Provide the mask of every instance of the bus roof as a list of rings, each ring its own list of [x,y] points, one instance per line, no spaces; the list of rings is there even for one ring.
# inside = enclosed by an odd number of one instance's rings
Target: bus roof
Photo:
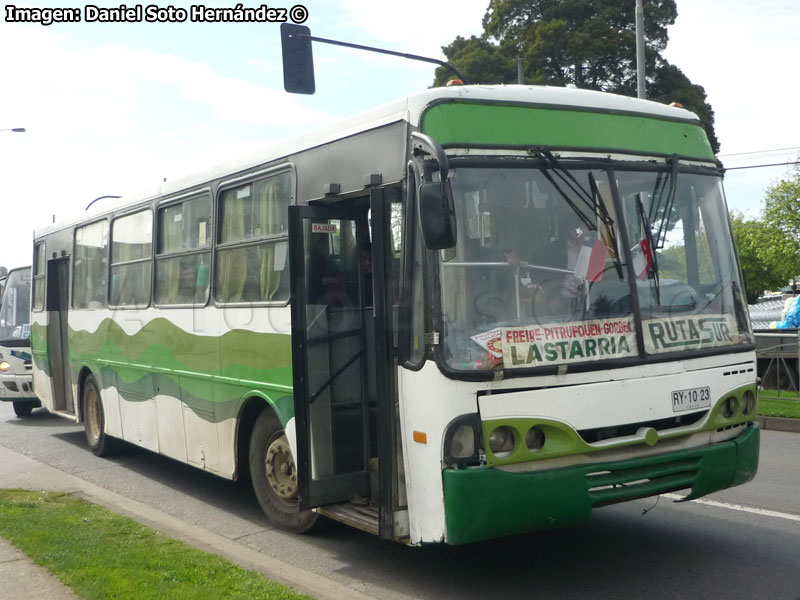
[[[432,88],[339,121],[333,124],[272,145],[243,157],[228,161],[157,187],[94,206],[91,210],[58,223],[48,225],[34,231],[36,237],[149,200],[198,186],[224,176],[233,175],[257,166],[397,121],[405,121],[415,126],[419,124],[423,112],[434,102],[449,101],[479,101],[547,106],[552,108],[589,109],[596,111],[639,115],[700,124],[698,117],[690,111],[656,102],[590,90],[559,87],[524,85],[471,85]]]

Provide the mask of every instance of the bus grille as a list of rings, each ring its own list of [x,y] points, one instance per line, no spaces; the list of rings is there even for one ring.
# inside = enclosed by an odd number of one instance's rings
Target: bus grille
[[[635,435],[640,428],[651,428],[657,431],[666,431],[695,424],[704,418],[709,411],[704,410],[692,413],[678,415],[671,417],[635,423],[624,424],[607,427],[590,429],[582,429],[577,432],[585,442],[591,444],[603,440],[616,438],[626,436]]]
[[[692,487],[700,465],[700,458],[689,458],[664,462],[660,464],[589,473],[586,476],[587,486],[592,505],[596,507]]]

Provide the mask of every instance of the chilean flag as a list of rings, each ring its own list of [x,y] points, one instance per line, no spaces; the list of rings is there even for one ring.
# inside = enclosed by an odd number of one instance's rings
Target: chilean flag
[[[645,281],[652,267],[652,244],[650,240],[646,238],[640,241],[637,245],[632,248],[632,262],[635,273],[640,280]]]
[[[575,267],[574,274],[576,278],[592,282],[598,281],[602,278],[607,252],[607,244],[598,236],[595,230],[584,235],[582,244],[578,252]]]

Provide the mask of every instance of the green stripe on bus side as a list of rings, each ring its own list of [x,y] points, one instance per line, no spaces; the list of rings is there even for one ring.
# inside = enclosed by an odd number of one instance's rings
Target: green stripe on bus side
[[[294,414],[293,396],[262,385],[254,386],[223,384],[215,380],[202,379],[193,375],[174,375],[148,372],[142,376],[129,382],[123,380],[116,369],[96,363],[91,369],[101,390],[115,388],[119,396],[127,402],[134,403],[148,400],[156,395],[177,398],[203,420],[216,423],[238,417],[243,397],[255,394],[263,398],[273,406],[281,422],[284,426]],[[77,370],[73,369],[73,377],[78,378]]]
[[[94,332],[69,330],[69,349],[73,381],[77,381],[80,368],[85,365],[96,375],[101,389],[114,388],[125,401],[136,402],[163,395],[179,398],[202,418],[218,422],[237,416],[242,399],[249,395],[262,397],[275,407],[284,426],[293,415],[291,352],[291,340],[289,335],[236,330],[229,331],[221,336],[202,336],[187,332],[168,320],[160,318],[149,322],[136,333],[129,335],[114,321],[105,318]]]
[[[167,319],[158,318],[149,322],[134,334],[129,335],[112,319],[104,319],[94,332],[70,329],[69,336],[70,354],[74,357],[100,358],[149,366],[159,366],[191,372],[215,374],[240,379],[247,378],[248,373],[264,371],[287,370],[288,375],[277,380],[272,375],[268,380],[281,385],[291,386],[291,337],[287,334],[261,333],[244,330],[231,330],[220,336],[197,335],[185,331]]]
[[[672,154],[703,159],[715,158],[704,131],[698,124],[627,114],[581,110],[570,107],[559,108],[511,105],[491,105],[455,101],[433,105],[423,115],[421,129],[442,145],[517,146],[544,146],[560,148],[576,148],[614,150],[647,153]]]
[[[47,341],[47,326],[36,323],[31,324],[31,334],[30,338],[31,344],[31,350],[34,367],[49,376],[50,372],[49,365],[49,359]]]
[[[692,499],[751,480],[756,475],[759,452],[759,428],[754,422],[738,439],[709,446],[636,459],[525,473],[504,471],[497,469],[447,469],[442,472],[443,480],[448,544],[460,544],[559,527],[586,520],[593,508],[615,502],[691,488]],[[592,477],[601,472],[604,485],[598,487]]]

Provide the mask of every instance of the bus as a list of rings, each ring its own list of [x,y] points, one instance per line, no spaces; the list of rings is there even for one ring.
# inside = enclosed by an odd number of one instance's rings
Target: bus
[[[297,533],[309,530],[321,515],[408,545],[442,542],[455,545],[566,525],[590,518],[593,508],[679,490],[690,500],[753,479],[759,452],[754,344],[722,186],[722,171],[696,115],[679,107],[580,89],[512,85],[433,88],[247,158],[206,171],[34,232],[32,335],[35,390],[48,410],[84,424],[88,445],[96,455],[108,455],[123,440],[231,480],[248,476],[261,507],[274,525]]]
[[[5,286],[0,308],[0,400],[12,402],[15,414],[21,418],[29,416],[34,408],[42,405],[32,389],[32,358],[30,348],[30,302],[31,270],[28,266],[10,270],[5,281]]]

